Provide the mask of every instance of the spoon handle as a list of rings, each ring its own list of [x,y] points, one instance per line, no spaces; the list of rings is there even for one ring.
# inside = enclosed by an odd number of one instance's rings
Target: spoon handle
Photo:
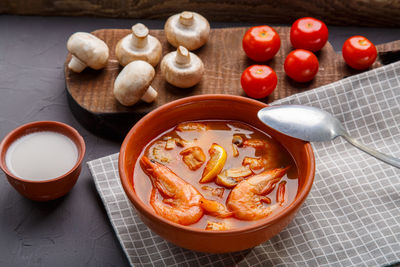
[[[377,159],[382,161],[397,168],[400,168],[400,159],[381,153],[376,150],[366,146],[360,143],[348,135],[343,133],[342,137],[344,137],[349,143],[363,151],[376,158]]]

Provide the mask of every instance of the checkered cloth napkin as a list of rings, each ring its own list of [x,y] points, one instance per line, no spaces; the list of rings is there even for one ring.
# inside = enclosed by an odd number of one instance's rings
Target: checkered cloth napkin
[[[331,142],[313,143],[316,159],[316,174],[313,188],[294,220],[279,234],[270,240],[252,249],[236,253],[222,254],[198,253],[178,247],[166,241],[148,229],[142,222],[127,198],[121,186],[118,173],[118,154],[87,162],[114,229],[131,264],[135,266],[268,266],[272,265],[287,266],[383,266],[400,261],[400,170],[383,163],[353,147],[340,137]],[[373,70],[303,93],[298,94],[279,100],[273,104],[300,104],[314,106],[330,112],[343,122],[350,135],[365,144],[396,157],[400,158],[400,62]]]

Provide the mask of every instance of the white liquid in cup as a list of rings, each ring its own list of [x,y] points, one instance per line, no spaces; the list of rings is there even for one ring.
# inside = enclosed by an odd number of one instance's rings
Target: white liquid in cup
[[[36,132],[23,136],[12,143],[6,153],[6,163],[7,167],[11,173],[18,177],[26,180],[39,181],[54,179],[66,173],[72,169],[78,160],[78,150],[75,144],[71,139],[64,135],[56,132],[48,131],[42,131],[40,132]]]

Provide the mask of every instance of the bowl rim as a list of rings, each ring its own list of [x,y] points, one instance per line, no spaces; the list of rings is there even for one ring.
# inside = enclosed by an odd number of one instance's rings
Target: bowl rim
[[[126,194],[139,213],[143,213],[150,217],[155,221],[159,221],[172,227],[180,229],[181,231],[195,233],[205,235],[216,235],[222,236],[242,233],[256,231],[267,226],[275,223],[288,215],[299,207],[304,202],[312,187],[315,175],[315,159],[313,150],[311,144],[302,140],[289,137],[304,143],[305,152],[310,161],[309,168],[302,191],[298,193],[294,201],[286,207],[283,211],[271,216],[258,220],[259,222],[246,226],[222,231],[210,231],[193,227],[189,225],[182,225],[168,220],[154,212],[149,206],[144,203],[134,191],[129,182],[129,178],[124,172],[124,165],[128,142],[132,137],[136,130],[146,126],[147,122],[156,114],[167,111],[173,107],[188,105],[194,102],[214,100],[220,100],[232,102],[244,102],[262,107],[269,106],[266,104],[256,100],[241,96],[221,94],[204,94],[200,95],[191,96],[172,101],[157,108],[147,114],[134,125],[128,133],[122,143],[118,159],[118,167],[121,184]]]
[[[37,121],[24,124],[16,128],[7,134],[3,139],[0,144],[0,167],[6,175],[18,181],[26,183],[39,184],[49,183],[64,179],[76,170],[81,164],[85,155],[86,149],[85,143],[83,138],[75,128],[64,123],[56,121]],[[77,144],[69,137],[64,134],[69,139],[76,145],[79,153],[79,147],[81,148],[81,152],[78,156],[77,160],[75,164],[69,171],[62,175],[55,178],[44,180],[29,180],[21,178],[13,174],[7,167],[6,161],[5,159],[7,151],[12,143],[14,143],[17,139],[27,135],[22,133],[31,128],[37,127],[39,129],[32,132],[40,132],[40,128],[50,125],[65,129],[70,132],[77,138],[78,144]],[[6,149],[6,144],[8,143],[9,139],[14,138],[12,137],[16,136],[15,140],[9,143],[8,147]],[[57,133],[61,134],[63,133],[58,132]]]

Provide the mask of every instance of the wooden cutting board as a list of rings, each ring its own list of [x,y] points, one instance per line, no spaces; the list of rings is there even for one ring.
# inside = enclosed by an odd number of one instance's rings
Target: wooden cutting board
[[[192,88],[182,89],[169,85],[162,76],[159,66],[156,67],[156,76],[152,84],[159,94],[155,102],[148,104],[141,101],[132,107],[126,107],[119,104],[113,96],[113,86],[115,78],[122,69],[115,56],[114,50],[118,41],[127,34],[131,33],[131,29],[104,29],[91,32],[106,42],[110,49],[110,58],[105,69],[98,71],[87,68],[81,73],[75,73],[66,68],[72,56],[68,54],[65,64],[65,76],[68,101],[72,112],[79,122],[88,129],[98,135],[113,139],[122,139],[137,120],[157,107],[174,100],[192,95],[217,93],[239,95],[245,96],[240,84],[240,75],[246,67],[257,63],[247,58],[241,47],[242,38],[247,28],[211,29],[210,38],[207,44],[194,52],[202,59],[205,67],[204,77],[200,83]],[[317,75],[310,83],[296,83],[286,76],[283,68],[283,64],[286,56],[292,49],[289,39],[290,27],[275,27],[281,38],[281,47],[278,53],[273,59],[265,63],[276,71],[278,78],[277,88],[269,97],[259,100],[266,103],[330,83],[360,72],[351,69],[345,64],[341,56],[336,53],[329,42],[316,54],[319,60],[319,71]],[[393,62],[400,54],[400,41],[377,46],[380,56],[371,68],[376,68],[388,62]],[[151,34],[159,39],[163,48],[163,54],[176,50],[166,40],[163,30],[150,30]]]

